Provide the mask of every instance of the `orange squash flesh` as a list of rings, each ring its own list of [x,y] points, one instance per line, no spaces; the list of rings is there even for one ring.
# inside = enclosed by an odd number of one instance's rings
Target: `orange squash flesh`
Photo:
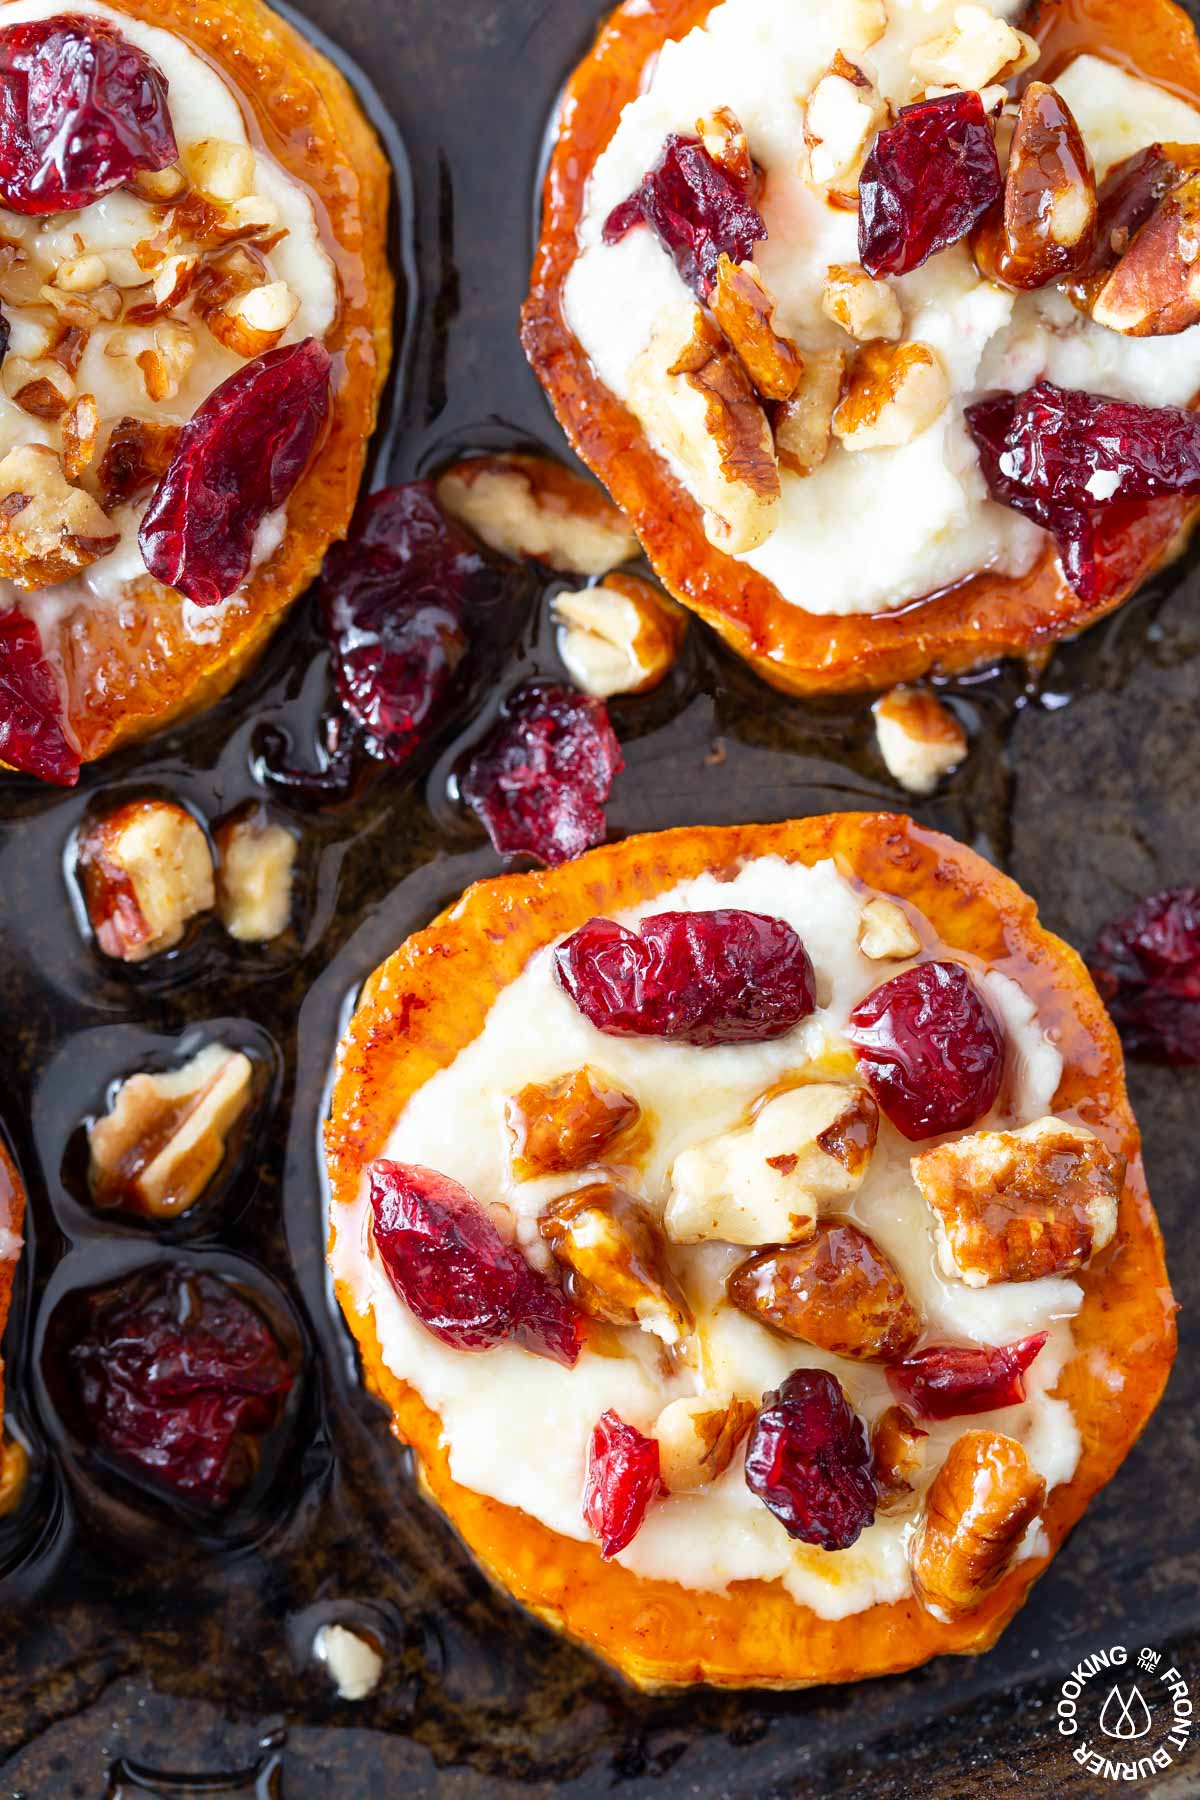
[[[599,379],[563,316],[563,289],[577,253],[576,235],[591,169],[613,135],[624,107],[636,97],[648,58],[704,21],[715,0],[625,0],[602,28],[590,53],[571,75],[560,106],[556,144],[544,184],[542,228],[523,314],[522,344],[572,445],[627,513],[654,568],[670,592],[709,623],[767,682],[800,695],[869,690],[934,672],[955,673],[1009,654],[1032,658],[1117,607],[1179,549],[1200,511],[1195,501],[1168,499],[1127,507],[1109,570],[1111,590],[1102,602],[1087,604],[1067,587],[1052,547],[1021,578],[985,573],[886,614],[838,616],[810,613],[786,600],[772,582],[708,544],[699,507],[649,445],[637,420]],[[1173,0],[1037,0],[1022,23],[1045,47],[1032,75],[1048,81],[1075,56],[1091,52],[1200,104],[1200,48],[1192,23]]]
[[[289,499],[284,542],[247,582],[240,606],[228,608],[201,641],[184,633],[181,596],[147,577],[131,591],[128,607],[79,606],[64,620],[60,645],[69,725],[85,762],[212,704],[228,690],[261,650],[289,606],[316,574],[328,544],[346,533],[391,356],[394,283],[386,260],[390,172],[380,146],[344,77],[282,18],[254,0],[112,0],[115,10],[173,33],[214,66],[239,97],[251,139],[312,195],[325,248],[338,269],[339,308],[325,342],[335,361],[326,432],[309,467]]]
[[[332,1195],[331,1242],[408,1098],[479,1035],[494,999],[539,949],[593,917],[633,906],[705,871],[732,872],[744,859],[771,854],[808,865],[831,857],[846,876],[919,907],[946,945],[979,956],[1016,980],[1033,1000],[1065,1059],[1054,1111],[1071,1110],[1129,1163],[1115,1240],[1078,1276],[1085,1300],[1074,1322],[1075,1350],[1054,1391],[1070,1401],[1083,1444],[1073,1479],[1051,1491],[1043,1517],[1051,1555],[1120,1463],[1157,1403],[1175,1352],[1174,1311],[1158,1227],[1150,1204],[1116,1035],[1077,953],[1039,926],[1033,900],[973,852],[896,814],[843,814],[772,825],[680,829],[604,847],[554,871],[484,881],[395,952],[370,978],[340,1047],[326,1140]],[[703,1681],[730,1686],[799,1686],[885,1674],[918,1665],[939,1652],[981,1652],[994,1642],[1050,1558],[1038,1555],[1013,1567],[975,1613],[955,1624],[940,1623],[911,1598],[828,1622],[792,1600],[780,1582],[747,1581],[713,1594],[636,1576],[586,1544],[561,1537],[521,1511],[464,1488],[451,1478],[437,1414],[383,1363],[373,1317],[358,1310],[351,1288],[339,1281],[337,1295],[361,1349],[366,1381],[391,1409],[396,1435],[416,1451],[423,1484],[494,1580],[542,1619],[586,1644],[637,1683],[650,1688]],[[1123,1379],[1106,1381],[1100,1347]]]

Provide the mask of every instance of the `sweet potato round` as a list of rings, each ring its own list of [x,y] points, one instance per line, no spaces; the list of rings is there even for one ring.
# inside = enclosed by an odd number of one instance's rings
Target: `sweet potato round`
[[[496,996],[543,946],[595,915],[630,907],[702,872],[732,869],[747,857],[771,854],[807,864],[832,857],[846,873],[920,908],[946,943],[996,964],[1026,988],[1065,1058],[1055,1110],[1071,1109],[1129,1162],[1115,1239],[1078,1278],[1086,1296],[1074,1324],[1076,1349],[1055,1390],[1071,1402],[1083,1444],[1073,1479],[1051,1491],[1044,1517],[1052,1555],[1096,1491],[1112,1476],[1156,1405],[1175,1353],[1174,1313],[1158,1227],[1149,1200],[1115,1032],[1077,953],[1039,926],[1033,900],[973,852],[898,815],[843,814],[772,825],[680,829],[604,847],[554,871],[484,881],[395,952],[370,978],[339,1050],[326,1145],[332,1192],[331,1240],[409,1097],[476,1037]],[[437,1415],[384,1365],[372,1317],[357,1310],[351,1290],[339,1283],[339,1298],[362,1352],[366,1381],[392,1410],[396,1434],[415,1449],[424,1485],[492,1577],[539,1617],[583,1642],[646,1688],[703,1681],[730,1686],[798,1686],[895,1672],[942,1652],[978,1652],[993,1643],[1050,1557],[1019,1562],[970,1618],[943,1625],[911,1598],[829,1622],[793,1601],[780,1582],[736,1582],[723,1594],[694,1591],[602,1562],[596,1546],[562,1538],[522,1512],[459,1486],[451,1479]],[[1116,1365],[1121,1381],[1105,1380],[1098,1348]]]

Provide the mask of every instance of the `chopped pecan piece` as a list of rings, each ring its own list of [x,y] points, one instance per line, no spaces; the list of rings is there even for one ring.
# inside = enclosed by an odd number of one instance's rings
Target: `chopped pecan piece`
[[[872,1470],[878,1491],[880,1510],[887,1511],[897,1508],[906,1502],[924,1465],[928,1434],[904,1407],[892,1404],[879,1416],[871,1432]]]
[[[767,399],[786,401],[795,393],[803,373],[803,360],[794,342],[775,331],[773,323],[775,303],[753,263],[734,264],[723,251],[718,261],[715,285],[708,300],[711,312],[740,359],[760,395]]]
[[[590,482],[546,456],[515,454],[472,457],[451,465],[437,481],[437,498],[444,511],[463,524],[492,549],[515,559],[533,559],[567,574],[600,577],[638,554],[639,544],[625,516]]]
[[[731,1462],[736,1449],[749,1430],[757,1411],[755,1403],[728,1392],[707,1392],[671,1401],[658,1416],[653,1434],[658,1442],[661,1480],[668,1493],[690,1492],[716,1481]]]
[[[921,940],[904,909],[895,902],[877,895],[866,902],[861,913],[857,936],[858,946],[864,956],[871,960],[907,960],[918,955],[921,949]]]
[[[609,1183],[596,1183],[554,1201],[538,1220],[541,1235],[564,1272],[564,1290],[577,1307],[595,1319],[616,1325],[637,1325],[660,1338],[668,1346],[677,1344],[695,1329],[690,1308],[669,1267],[662,1232],[650,1210],[639,1200]]]
[[[963,761],[969,748],[965,731],[953,713],[927,689],[898,686],[881,697],[872,707],[880,753],[889,772],[902,787],[917,795],[931,795],[940,780]]]
[[[213,835],[218,855],[216,890],[218,915],[227,932],[239,942],[267,942],[286,931],[291,915],[293,873],[298,846],[295,834],[279,823],[271,820],[263,806],[252,806],[220,824]]]
[[[729,107],[722,106],[696,121],[696,131],[712,160],[744,188],[753,200],[759,177],[750,153],[746,134],[739,120]]]
[[[775,448],[780,467],[797,476],[806,477],[825,461],[832,439],[832,421],[841,396],[845,373],[845,355],[839,350],[805,352],[801,381],[794,395],[775,409],[773,425]]]
[[[812,1082],[767,1099],[750,1125],[690,1147],[675,1157],[664,1221],[668,1236],[681,1244],[711,1239],[749,1245],[798,1243],[812,1237],[820,1204],[845,1197],[861,1184],[878,1136],[878,1110],[865,1088]]]
[[[641,1116],[637,1102],[588,1065],[546,1083],[530,1083],[506,1102],[506,1120],[511,1142],[513,1174],[522,1182],[548,1174],[582,1169],[601,1160]]]
[[[112,550],[120,539],[92,496],[67,481],[57,454],[44,446],[27,445],[11,450],[0,462],[0,576],[29,591],[66,581]]]
[[[83,394],[78,396],[70,410],[63,419],[61,429],[63,470],[68,480],[75,482],[93,460],[100,428],[99,410],[94,395]]]
[[[976,1609],[1005,1572],[1018,1545],[1042,1507],[1047,1484],[1032,1468],[1022,1444],[998,1432],[977,1429],[966,1432],[955,1441],[929,1490],[923,1517],[911,1545],[913,1587],[923,1607],[945,1622],[964,1617]]]
[[[857,452],[905,445],[934,423],[948,404],[950,388],[946,370],[936,351],[925,343],[911,342],[895,345],[879,342],[862,345],[851,363],[847,389],[833,417],[832,430],[847,450]]]
[[[224,308],[205,314],[205,323],[212,334],[228,349],[248,360],[261,355],[279,343],[284,333],[299,311],[299,299],[284,281],[276,281],[253,288],[233,299]]]
[[[1006,80],[1035,61],[1041,53],[1036,41],[995,15],[988,7],[968,1],[955,8],[952,29],[914,47],[910,60],[915,77],[925,85],[943,85],[949,90],[980,90],[999,79]]]
[[[697,306],[679,304],[660,316],[650,343],[631,368],[627,403],[651,436],[686,470],[688,482],[703,509],[705,534],[714,546],[733,554],[751,550],[766,540],[776,526],[781,486],[770,427],[742,363],[712,319]]]
[[[1200,171],[1187,175],[1159,201],[1095,296],[1090,312],[1094,321],[1122,334],[1139,337],[1177,334],[1200,321]]]
[[[164,319],[153,327],[153,346],[137,353],[135,360],[141,372],[147,397],[157,403],[176,398],[194,360],[197,346],[195,334],[187,324],[174,319]]]
[[[864,71],[838,51],[810,94],[805,107],[804,130],[811,182],[850,202],[857,195],[858,179],[870,143],[889,117],[888,105]]]
[[[247,1055],[212,1043],[174,1072],[163,1074],[137,1073],[120,1084],[110,1110],[89,1128],[89,1187],[97,1206],[125,1208],[159,1217],[174,1217],[191,1206],[209,1184],[224,1159],[229,1133],[250,1102],[253,1070]]]
[[[827,317],[859,341],[898,340],[903,333],[903,317],[895,293],[885,280],[873,278],[859,265],[834,264],[828,267],[822,301],[822,309]]]
[[[206,836],[193,816],[181,805],[160,800],[131,801],[85,826],[78,847],[78,871],[88,916],[99,947],[106,955],[134,963],[172,947],[179,942],[189,921],[215,904],[213,861]]]
[[[121,504],[144,498],[155,487],[173,459],[180,434],[180,427],[126,415],[112,429],[96,475],[102,504],[108,511]]]
[[[976,263],[987,277],[1017,291],[1040,288],[1083,267],[1091,258],[1095,243],[1098,206],[1095,176],[1091,158],[1070,109],[1054,88],[1035,81],[1024,91],[1011,144],[1003,199],[977,226],[971,241]]]
[[[911,1160],[912,1174],[934,1216],[939,1260],[943,1273],[976,1288],[1003,1281],[1028,1281],[1077,1269],[1113,1239],[1125,1166],[1090,1131],[1064,1120],[1048,1117],[1014,1131],[984,1131],[926,1150]]]
[[[46,421],[53,421],[62,417],[74,401],[76,390],[71,373],[56,359],[49,356],[33,360],[10,354],[3,364],[3,384],[7,395],[29,416]]]
[[[1063,284],[1076,307],[1088,313],[1116,266],[1160,205],[1188,174],[1200,167],[1200,144],[1154,143],[1111,167],[1099,189],[1094,251],[1089,261]]]
[[[890,1362],[904,1356],[914,1346],[922,1326],[895,1265],[867,1234],[849,1221],[819,1221],[814,1236],[802,1244],[768,1249],[739,1264],[726,1279],[727,1297],[740,1310],[786,1336],[806,1342],[833,1354],[859,1360]]]
[[[615,572],[599,585],[554,596],[551,609],[558,624],[558,651],[575,684],[596,698],[649,691],[663,681],[674,662],[686,632],[686,614],[647,580]]]

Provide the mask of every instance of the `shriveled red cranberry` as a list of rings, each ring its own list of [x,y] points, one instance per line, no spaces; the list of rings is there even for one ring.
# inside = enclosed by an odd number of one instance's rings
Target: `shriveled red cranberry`
[[[813,1011],[816,1001],[813,967],[801,939],[785,920],[739,909],[718,909],[700,912],[665,912],[644,918],[633,931],[607,918],[594,918],[570,936],[554,953],[557,979],[587,1019],[607,1035],[661,1037],[700,1046],[770,1040],[786,1034]]]
[[[885,1115],[906,1138],[915,1140],[969,1127],[990,1110],[999,1092],[1006,1050],[1003,1028],[964,967],[953,961],[927,961],[906,970],[875,988],[850,1014],[847,1031],[861,1071]]]
[[[1200,493],[1200,417],[1182,408],[1146,406],[1080,390],[1065,390],[1044,379],[1018,395],[996,394],[967,408],[965,414],[991,497],[1030,518],[1054,535],[1067,582],[1089,602],[1116,591],[1126,575],[1119,556],[1120,529],[1139,511],[1129,503]]]
[[[1181,1066],[1200,1064],[1200,888],[1182,887],[1155,892],[1108,923],[1099,933],[1087,961],[1099,991],[1129,1053],[1147,1060]]]
[[[673,260],[681,277],[701,299],[706,299],[715,279],[720,255],[725,252],[736,265],[752,257],[757,244],[767,238],[766,225],[743,184],[716,162],[699,139],[674,133],[666,139],[661,156],[644,177],[638,189],[608,215],[602,232],[606,244],[616,243],[640,222],[650,225]]]
[[[221,1277],[177,1267],[164,1271],[156,1268],[86,1297],[83,1331],[68,1351],[76,1398],[101,1454],[186,1501],[217,1511],[226,1508],[250,1485],[259,1465],[263,1438],[278,1424],[295,1376],[275,1336],[260,1310]]]
[[[659,1444],[622,1420],[611,1408],[603,1414],[594,1429],[589,1445],[584,1486],[583,1511],[585,1521],[600,1543],[602,1556],[606,1561],[624,1549],[636,1535],[653,1500],[661,1493]]]
[[[572,1367],[579,1355],[583,1319],[559,1290],[529,1265],[517,1248],[507,1245],[482,1207],[463,1186],[436,1171],[380,1158],[370,1166],[369,1189],[376,1247],[393,1286],[413,1315],[440,1340],[459,1350],[482,1351],[508,1341]]]
[[[1001,195],[1003,187],[993,135],[977,92],[956,92],[942,97],[919,101],[901,109],[893,126],[880,131],[865,161],[859,183],[859,260],[872,276],[898,276],[921,266],[930,256],[964,238]]]
[[[505,856],[528,855],[554,867],[603,841],[607,827],[603,807],[616,775],[625,763],[604,702],[565,686],[535,681],[522,685],[507,696],[493,729],[474,751],[460,781],[461,798],[480,817],[497,852]]]
[[[944,1419],[990,1411],[1022,1402],[1026,1397],[1024,1375],[1046,1342],[1048,1334],[1042,1331],[1004,1347],[933,1345],[886,1369],[888,1381],[894,1395],[921,1418]]]
[[[234,591],[249,572],[255,535],[265,517],[286,502],[308,463],[327,412],[332,362],[328,353],[315,338],[270,349],[231,375],[208,396],[181,432],[175,454],[150,499],[139,532],[139,544],[148,572],[200,606],[214,605]]]
[[[167,102],[168,82],[158,66],[109,22],[99,18],[66,13],[0,28],[0,202],[15,212],[30,215],[81,209],[141,171],[159,171],[175,162],[179,154]]]
[[[0,612],[0,762],[58,785],[73,786],[79,777],[80,763],[78,748],[67,734],[62,693],[52,668],[44,656],[39,629],[35,621],[14,606]]]
[[[821,1369],[798,1369],[788,1376],[779,1389],[766,1395],[747,1442],[744,1473],[748,1487],[782,1523],[791,1537],[830,1551],[849,1548],[874,1520],[877,1497],[869,1439],[863,1420],[853,1411],[836,1377]]]

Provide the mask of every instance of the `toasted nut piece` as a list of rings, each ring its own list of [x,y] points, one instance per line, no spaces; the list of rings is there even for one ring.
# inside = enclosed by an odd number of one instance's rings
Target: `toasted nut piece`
[[[25,1446],[17,1439],[6,1436],[0,1446],[0,1517],[8,1517],[17,1510],[25,1491],[29,1470],[29,1457]]]
[[[212,908],[215,902],[213,861],[206,836],[192,815],[180,805],[160,800],[131,801],[88,825],[80,838],[77,867],[89,918],[100,949],[107,955],[126,961],[140,961],[178,944],[189,920]]]
[[[696,121],[696,131],[712,159],[738,182],[748,189],[753,189],[759,179],[750,152],[746,134],[739,120],[730,108],[723,106]]]
[[[209,330],[224,347],[247,359],[258,356],[276,345],[298,312],[300,301],[284,281],[277,281],[253,288],[232,300],[222,309],[205,311],[204,320]]]
[[[1090,313],[1095,322],[1129,336],[1174,335],[1200,321],[1200,171],[1186,176],[1157,205],[1097,293]]]
[[[840,399],[845,375],[845,355],[840,349],[805,353],[803,371],[799,387],[791,399],[776,408],[774,418],[774,443],[780,467],[797,476],[807,476],[826,459],[832,439],[832,420]]]
[[[931,795],[941,778],[962,763],[969,749],[965,732],[953,713],[928,690],[898,686],[877,700],[872,707],[880,753],[890,774],[902,787],[917,795]]]
[[[858,340],[899,340],[903,330],[903,318],[896,295],[886,281],[874,279],[860,266],[835,264],[828,267],[821,307],[828,318]]]
[[[600,576],[637,555],[640,547],[627,519],[594,484],[545,456],[513,454],[472,458],[452,465],[437,481],[437,499],[444,510],[475,533],[484,543],[508,557],[534,559],[562,572],[580,576]]]
[[[28,445],[11,450],[0,462],[0,576],[29,591],[64,582],[114,548],[120,538],[92,496],[67,482],[56,452],[44,446]]]
[[[670,1173],[671,1190],[663,1217],[668,1236],[681,1244],[711,1239],[750,1245],[797,1243],[812,1237],[820,1204],[845,1197],[860,1185],[875,1145],[878,1128],[878,1108],[865,1088],[813,1082],[768,1098],[751,1124],[688,1148],[676,1157]]]
[[[812,90],[805,105],[804,128],[810,179],[814,185],[834,188],[848,200],[857,194],[858,177],[870,143],[889,117],[889,107],[864,71],[838,51]]]
[[[320,1626],[313,1641],[313,1653],[317,1660],[324,1663],[340,1699],[352,1701],[362,1700],[376,1690],[383,1668],[383,1659],[377,1647],[360,1633],[335,1622]]]
[[[1024,1447],[1016,1440],[991,1430],[968,1430],[955,1441],[928,1492],[924,1514],[912,1542],[911,1562],[914,1591],[924,1608],[946,1622],[973,1612],[1003,1575],[1018,1544],[1042,1507],[1046,1483],[1031,1467]]]
[[[176,164],[157,171],[141,170],[135,174],[130,184],[139,197],[153,203],[166,204],[179,199],[187,189],[187,180],[180,165]]]
[[[251,194],[254,186],[255,160],[254,153],[248,146],[213,138],[206,138],[185,147],[183,161],[192,184],[205,198],[227,206]]]
[[[784,401],[794,395],[803,374],[803,360],[794,342],[776,332],[772,323],[776,304],[752,262],[735,264],[723,251],[719,258],[715,285],[708,299],[711,312],[740,359],[758,392],[765,398]]]
[[[907,1500],[923,1467],[929,1433],[918,1425],[911,1413],[901,1405],[890,1405],[878,1418],[871,1432],[872,1470],[878,1489],[880,1511],[893,1510]]]
[[[906,960],[919,954],[922,943],[908,916],[896,902],[877,896],[867,901],[862,909],[857,936],[858,946],[863,955],[872,960]]]
[[[848,50],[862,51],[870,48],[887,31],[888,11],[884,0],[843,0],[839,14],[839,28],[843,42]]]
[[[97,472],[97,483],[102,504],[108,511],[120,504],[141,498],[150,491],[170,464],[176,449],[180,432],[179,427],[125,415],[112,429]]]
[[[741,362],[713,321],[697,306],[682,303],[663,311],[648,346],[631,367],[626,403],[656,444],[685,469],[687,484],[703,509],[705,534],[713,546],[733,554],[751,550],[769,538],[777,523],[781,483],[769,424]]]
[[[757,1411],[755,1404],[730,1392],[707,1392],[671,1401],[659,1415],[652,1432],[659,1445],[660,1473],[663,1485],[670,1494],[693,1491],[717,1480],[729,1465],[738,1446],[750,1428]]]
[[[577,686],[598,698],[649,691],[664,679],[676,657],[686,632],[686,619],[682,609],[642,578],[615,573],[599,586],[555,595],[551,610],[559,625],[558,652]]]
[[[1062,1119],[1047,1117],[1013,1131],[982,1131],[929,1149],[910,1159],[912,1174],[934,1216],[939,1262],[944,1273],[976,1288],[1003,1281],[1026,1281],[1077,1269],[1114,1237],[1125,1165],[1088,1130]]]
[[[198,256],[181,254],[167,257],[158,270],[151,285],[151,293],[154,306],[164,312],[181,303],[190,290],[200,265]]]
[[[218,825],[214,837],[218,858],[216,881],[216,903],[220,920],[231,937],[244,942],[266,942],[286,931],[291,916],[291,890],[298,845],[294,833],[270,819],[264,807],[254,805]]]
[[[253,194],[235,202],[220,213],[214,221],[211,234],[218,242],[231,242],[238,238],[263,236],[275,232],[280,225],[280,213],[275,203],[260,195]]]
[[[75,481],[89,465],[95,453],[100,426],[99,410],[94,395],[84,394],[79,396],[63,420],[61,429],[63,469],[68,480]]]
[[[922,1325],[893,1262],[868,1235],[846,1220],[819,1221],[814,1236],[802,1244],[767,1249],[738,1265],[727,1278],[726,1293],[735,1307],[786,1336],[809,1343],[832,1354],[867,1361],[893,1362],[903,1357],[916,1343]]]
[[[991,279],[1016,290],[1036,289],[1078,270],[1091,259],[1095,243],[1098,206],[1094,167],[1075,119],[1055,88],[1033,81],[1023,94],[1010,149],[1003,203],[990,210],[971,238],[978,268]]]
[[[146,394],[152,401],[161,402],[175,398],[192,365],[197,347],[195,334],[185,323],[172,319],[163,319],[153,329],[154,347],[138,353],[135,360],[142,373]]]
[[[833,417],[832,428],[847,450],[856,452],[905,445],[934,423],[948,404],[950,388],[945,368],[935,349],[919,341],[893,345],[874,343],[862,346],[851,363],[847,389]]]
[[[1032,40],[1019,33],[985,6],[968,2],[955,7],[952,29],[913,48],[910,60],[914,74],[922,84],[943,84],[952,90],[980,90],[1022,61]],[[1035,55],[1040,53],[1034,44]]]
[[[506,1120],[511,1142],[511,1159],[514,1176],[522,1182],[551,1173],[579,1170],[602,1159],[621,1136],[630,1130],[640,1117],[638,1102],[589,1065],[544,1084],[530,1083],[506,1101]]]
[[[690,1308],[668,1265],[662,1232],[652,1213],[641,1201],[609,1183],[596,1183],[554,1201],[539,1219],[539,1231],[565,1273],[564,1288],[572,1300],[589,1316],[614,1325],[637,1325],[673,1346],[695,1329]]]
[[[29,415],[44,420],[59,419],[73,403],[76,391],[74,379],[59,362],[49,356],[33,361],[10,354],[3,363],[3,385],[9,396]]]
[[[66,293],[89,293],[103,286],[108,280],[107,266],[102,256],[92,253],[77,256],[59,263],[55,273],[54,285]]]
[[[189,1208],[208,1185],[223,1160],[229,1132],[250,1101],[253,1070],[247,1055],[212,1043],[176,1071],[165,1074],[137,1073],[120,1084],[110,1110],[89,1128],[89,1187],[97,1206],[118,1206],[160,1217],[173,1217]]]

